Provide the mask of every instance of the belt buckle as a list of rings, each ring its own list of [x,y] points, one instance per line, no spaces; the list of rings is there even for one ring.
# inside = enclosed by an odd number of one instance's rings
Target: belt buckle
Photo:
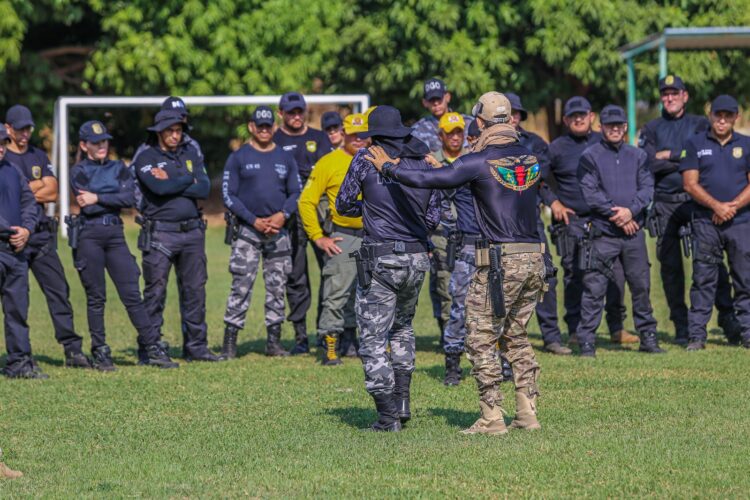
[[[396,241],[394,244],[394,252],[397,253],[405,253],[406,249],[405,247],[405,243],[402,241]]]

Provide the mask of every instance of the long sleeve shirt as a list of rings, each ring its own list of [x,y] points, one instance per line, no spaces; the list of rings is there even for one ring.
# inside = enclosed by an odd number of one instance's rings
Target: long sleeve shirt
[[[118,214],[122,208],[132,207],[135,203],[134,190],[135,181],[129,168],[121,160],[107,160],[102,163],[87,159],[75,165],[71,170],[70,177],[71,189],[76,197],[83,191],[87,191],[97,194],[98,200],[96,204],[83,207],[80,212],[88,217],[95,217],[107,214]]]
[[[567,207],[575,211],[578,216],[587,216],[590,210],[583,197],[578,178],[578,168],[581,156],[588,147],[601,141],[601,135],[595,131],[583,136],[577,136],[569,133],[555,139],[549,146],[549,183],[554,189],[541,190],[540,193],[545,204],[549,206],[557,200]]]
[[[0,231],[8,231],[13,226],[24,227],[32,234],[38,221],[39,213],[35,198],[28,185],[28,181],[20,169],[6,160],[0,160]]]
[[[267,152],[259,151],[249,144],[245,144],[229,156],[225,165],[223,174],[222,193],[225,206],[246,224],[252,226],[258,217],[266,217],[282,211],[287,219],[297,211],[297,203],[300,193],[300,180],[295,159],[279,147]]]

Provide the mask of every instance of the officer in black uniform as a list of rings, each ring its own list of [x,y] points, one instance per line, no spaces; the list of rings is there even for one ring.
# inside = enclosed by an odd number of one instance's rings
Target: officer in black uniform
[[[196,201],[208,198],[210,183],[202,158],[194,147],[185,142],[183,134],[186,123],[182,115],[173,111],[158,111],[154,125],[148,129],[152,133],[149,140],[150,146],[139,155],[135,163],[135,169],[139,186],[143,195],[141,229],[139,248],[143,253],[142,263],[145,282],[144,297],[151,321],[161,329],[166,298],[166,288],[170,270],[174,264],[178,282],[183,343],[183,356],[186,361],[220,361],[219,357],[209,352],[205,314],[205,286],[207,279],[205,244],[205,223]]]
[[[688,244],[694,205],[689,194],[684,191],[682,177],[678,170],[681,154],[688,139],[697,134],[703,134],[711,127],[705,117],[686,113],[685,108],[690,96],[680,76],[668,75],[658,81],[662,105],[662,116],[646,124],[641,131],[639,144],[648,154],[650,168],[655,177],[655,188],[654,201],[648,221],[653,236],[657,236],[657,257],[660,262],[660,271],[664,292],[670,311],[670,318],[675,327],[675,342],[685,346],[688,341],[688,311],[685,302],[685,278],[682,257],[681,238]],[[739,343],[741,330],[734,313],[728,273],[722,260],[719,266],[718,283],[715,304],[719,312],[718,322],[731,343]]]
[[[603,304],[614,261],[621,258],[626,279],[632,294],[634,323],[640,335],[640,352],[661,353],[656,334],[657,325],[650,302],[650,269],[643,228],[646,210],[653,197],[653,176],[646,165],[647,157],[645,152],[627,144],[623,140],[627,130],[627,116],[621,107],[609,104],[601,111],[602,140],[586,149],[581,157],[578,175],[583,196],[592,213],[589,229],[592,233],[592,243],[579,251],[591,253],[585,259],[589,264],[582,266],[584,273],[584,288],[581,304],[581,319],[577,333],[582,356],[595,356],[595,334],[601,319]]]
[[[20,170],[5,159],[9,138],[4,126],[0,125],[0,204],[0,297],[4,314],[5,343],[8,356],[2,374],[11,378],[47,379],[47,375],[41,373],[33,361],[27,321],[29,302],[28,262],[24,250],[37,223],[39,214],[36,201],[25,176]]]
[[[732,130],[739,115],[738,103],[732,96],[721,95],[712,102],[710,117],[711,127],[709,131],[697,134],[688,140],[680,165],[685,191],[691,195],[696,205],[694,216],[695,255],[693,261],[693,281],[690,292],[691,305],[688,315],[689,341],[687,349],[691,351],[704,349],[707,336],[706,327],[711,314],[721,262],[726,251],[735,293],[734,309],[741,327],[741,340],[743,347],[750,348],[750,207],[750,138]]]
[[[65,357],[65,366],[79,368],[91,368],[88,358],[82,353],[82,337],[77,334],[74,327],[73,310],[69,300],[69,288],[61,262],[57,253],[57,219],[47,217],[44,208],[45,203],[56,202],[58,194],[58,184],[46,153],[29,142],[34,128],[33,118],[29,109],[21,105],[15,105],[8,110],[6,116],[6,129],[11,141],[6,154],[6,160],[19,167],[29,182],[29,186],[37,201],[38,221],[26,251],[29,261],[29,266],[45,296],[55,332],[55,339],[64,347]]]
[[[344,138],[343,121],[338,111],[329,111],[324,113],[321,118],[321,128],[327,135],[331,144],[334,149],[342,147],[344,142]]]
[[[164,368],[175,368],[179,365],[173,362],[159,344],[159,329],[151,320],[142,299],[139,287],[140,270],[126,243],[120,209],[134,206],[134,179],[130,171],[121,160],[110,160],[108,156],[110,135],[104,125],[98,121],[88,121],[82,125],[79,131],[79,162],[72,168],[70,176],[71,189],[81,210],[80,216],[71,216],[67,221],[69,227],[68,240],[73,250],[74,265],[78,271],[87,296],[88,322],[92,340],[92,354],[95,367],[101,371],[113,371],[115,367],[111,355],[111,350],[105,339],[104,310],[106,299],[105,269],[115,284],[118,294],[128,313],[131,322],[138,332],[138,342],[139,352],[143,353],[142,364]]]

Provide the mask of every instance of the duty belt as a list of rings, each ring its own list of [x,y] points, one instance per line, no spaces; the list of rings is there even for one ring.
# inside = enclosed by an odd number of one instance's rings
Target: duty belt
[[[363,228],[358,228],[360,229],[355,228],[345,227],[338,225],[334,223],[332,226],[334,232],[338,232],[359,238],[363,238],[364,234]]]
[[[119,215],[107,214],[102,216],[96,217],[83,217],[83,225],[103,225],[107,226],[112,225],[122,225],[123,222]]]
[[[203,220],[199,218],[195,218],[177,222],[170,222],[154,220],[152,229],[153,231],[174,232],[188,232],[198,228],[203,227]]]
[[[425,253],[429,251],[427,243],[417,242],[406,242],[396,241],[398,242],[380,243],[368,243],[362,246],[370,247],[371,256],[375,258],[387,255],[396,254],[404,254]]]
[[[15,250],[8,240],[6,240],[0,239],[0,251],[3,251],[11,253],[15,253]]]
[[[481,239],[481,235],[480,234],[470,233],[462,233],[462,244],[465,245],[475,245],[477,240]]]
[[[499,248],[502,255],[510,255],[526,253],[545,253],[545,247],[544,243],[492,243],[492,247]]]
[[[42,232],[56,232],[57,226],[58,228],[58,223],[56,219],[49,219],[42,221],[38,222],[35,228],[35,233]]]
[[[654,201],[659,202],[674,203],[691,201],[692,197],[687,193],[676,193],[672,194],[662,193],[654,193]]]

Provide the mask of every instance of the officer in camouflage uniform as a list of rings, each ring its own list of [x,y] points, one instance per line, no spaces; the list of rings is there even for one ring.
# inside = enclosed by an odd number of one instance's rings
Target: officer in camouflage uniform
[[[273,142],[274,113],[267,106],[259,106],[253,113],[248,128],[251,134],[251,140],[229,156],[224,171],[222,190],[225,207],[237,218],[229,268],[233,280],[224,318],[225,330],[223,356],[229,359],[236,357],[238,331],[243,328],[261,258],[263,258],[263,272],[266,289],[265,320],[267,331],[266,354],[270,356],[285,356],[289,354],[280,344],[281,325],[284,320],[285,305],[284,298],[287,276],[292,271],[291,242],[284,225],[289,218],[296,214],[300,188],[300,181],[296,163],[292,155],[284,151]]]
[[[364,237],[362,248],[355,254],[358,276],[355,309],[361,336],[359,352],[364,366],[366,389],[374,398],[379,418],[371,428],[378,431],[401,431],[401,424],[410,418],[410,386],[415,360],[415,339],[412,323],[421,286],[430,265],[428,254],[428,231],[436,226],[440,216],[438,191],[402,187],[397,182],[383,178],[376,170],[366,149],[360,150],[354,158],[337,196],[336,208],[340,215],[352,217],[363,216]],[[411,129],[402,125],[400,111],[390,106],[378,106],[368,117],[368,131],[360,136],[372,138],[373,144],[379,146],[400,163],[402,170],[430,168],[424,158],[429,151],[424,143],[411,135]],[[386,349],[390,341],[390,355]],[[362,201],[356,200],[361,192]]]
[[[404,168],[403,162],[380,157],[374,166],[381,169],[384,177],[413,187],[445,189],[468,184],[474,196],[480,229],[488,246],[476,252],[478,268],[472,280],[466,300],[467,330],[466,347],[479,388],[481,416],[465,433],[507,434],[501,406],[502,396],[498,388],[502,377],[501,365],[495,353],[497,341],[502,337],[501,348],[513,366],[517,411],[512,427],[531,430],[540,428],[536,415],[537,382],[539,367],[527,335],[526,327],[543,292],[545,275],[544,245],[540,242],[536,218],[536,203],[541,174],[537,159],[518,143],[518,135],[511,123],[511,104],[505,96],[494,91],[482,96],[473,109],[482,133],[471,154],[461,157],[451,165],[435,170]]]

